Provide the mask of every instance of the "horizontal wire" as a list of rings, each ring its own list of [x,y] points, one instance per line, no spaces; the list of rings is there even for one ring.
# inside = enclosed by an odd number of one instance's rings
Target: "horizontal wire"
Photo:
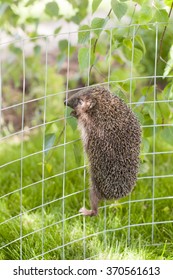
[[[147,247],[150,246],[150,247],[157,246],[165,246],[165,243],[151,243],[153,244],[149,243],[145,242],[147,243],[141,245],[141,243],[140,246],[141,246],[140,249],[142,247],[143,248],[147,246]],[[86,260],[90,260],[99,256],[99,254],[98,254],[91,256],[87,258],[86,259]],[[173,243],[169,242],[166,242],[166,245],[173,245]]]
[[[0,247],[0,250],[16,242],[26,238],[32,235],[41,231],[57,225],[65,221],[70,220],[77,217],[81,216],[82,214],[79,213],[79,214],[74,215],[57,222],[54,223],[46,226],[24,235],[20,238],[20,237],[15,239],[4,245]],[[168,220],[164,221],[154,221],[154,223],[152,222],[142,223],[136,224],[132,224],[125,226],[110,230],[111,229],[106,229],[106,233],[107,232],[111,231],[115,231],[120,230],[137,226],[142,226],[156,224],[160,224],[173,223],[173,220]],[[75,242],[80,241],[78,240],[83,240],[83,238],[87,238],[98,234],[100,232],[97,232],[97,233],[85,236],[76,240]],[[104,206],[98,208],[100,209],[101,208],[109,207],[109,205]],[[64,246],[69,245],[68,243],[66,244],[64,244]],[[104,229],[102,232],[103,234],[105,231]],[[57,248],[56,249],[62,248],[61,247],[61,246]],[[49,252],[44,252],[47,253]],[[127,203],[129,203],[128,201]],[[52,250],[54,250],[53,248]]]
[[[65,145],[69,145],[79,141],[80,139],[81,138],[77,139],[64,143],[60,144],[59,144],[55,146],[48,148],[43,151],[43,150],[38,151],[22,157],[16,159],[12,161],[6,163],[2,165],[0,165],[0,168],[6,167],[6,166],[17,162],[21,160],[22,159],[26,159],[36,155],[42,154],[42,153],[51,151],[60,147],[63,147]]]
[[[86,31],[84,32],[98,31],[100,30],[105,31],[109,31],[118,28],[122,29],[123,28],[138,27],[146,26],[146,24],[134,23],[130,23],[132,24],[122,24],[124,25],[117,24],[113,26],[107,27],[94,28],[82,30],[77,30],[71,31],[70,30],[70,34],[77,34]],[[22,41],[24,42],[29,41],[33,41],[37,39],[43,39],[53,37],[57,37],[69,34],[69,32],[62,32],[57,34],[53,33],[48,35],[40,35],[32,37],[18,38],[15,39],[2,42],[0,42],[0,46],[1,46],[14,43],[17,42],[15,43]],[[171,19],[169,22],[167,22],[147,23],[147,26],[152,26],[156,25],[156,24],[161,26],[167,24],[165,25],[172,24],[173,22]]]
[[[72,169],[66,171],[65,174],[67,174],[71,172],[77,171],[78,170],[83,169],[87,167],[87,165],[85,165]],[[57,174],[56,174],[46,178],[44,178],[44,181],[47,181],[60,176],[63,176],[64,172],[61,173]],[[35,182],[25,186],[23,186],[22,190],[23,188],[23,190],[30,187],[43,182],[42,178],[41,180]],[[17,189],[13,191],[6,194],[2,196],[0,196],[0,199],[4,198],[8,195],[10,195],[19,191],[21,189]]]
[[[21,130],[16,132],[9,135],[7,135],[3,137],[0,138],[0,141],[3,141],[9,138],[13,137],[17,135],[21,135],[20,134],[29,132],[37,128],[43,127],[43,123],[39,124],[35,126],[28,128],[30,127],[25,127],[24,130]],[[57,122],[65,120],[63,119],[65,118],[60,118],[58,119],[46,122],[46,125],[52,124]],[[67,119],[72,117],[70,116],[68,117],[67,118]]]
[[[8,162],[1,165],[0,164],[0,169],[9,165],[17,162],[21,160],[22,159],[26,159],[36,155],[42,154],[43,152],[47,152],[51,151],[60,147],[63,147],[65,145],[69,145],[77,142],[81,140],[81,138],[79,138],[68,142],[56,145],[52,147],[48,148],[43,151],[44,150],[40,150],[36,152],[30,154],[22,157],[23,158],[18,158],[14,160]],[[173,152],[173,151],[162,151],[158,152],[148,152],[142,153],[139,155],[144,156],[150,155],[157,154],[155,155],[166,154],[172,154]],[[167,124],[169,125],[165,125],[168,126],[173,126],[173,124]],[[148,129],[148,126],[147,127]]]
[[[65,171],[67,172],[62,172],[51,176],[43,179],[45,180],[44,181],[52,180],[50,179],[56,178],[60,176],[63,176],[65,174],[69,174],[67,173],[73,172],[78,170],[83,169],[88,167],[88,165],[85,165],[72,169]],[[173,176],[173,174],[164,174],[166,175],[145,176],[143,176],[137,177],[137,180],[149,179],[153,179],[153,178],[157,179],[162,178],[172,178]],[[40,180],[38,181],[37,181],[28,185],[22,187],[23,190],[35,185],[43,182],[43,181],[44,180]],[[5,194],[2,196],[0,196],[0,199],[7,197],[7,196],[15,193],[19,191],[21,189],[17,189],[13,191]]]
[[[156,225],[169,223],[173,223],[173,220],[169,220],[171,221],[157,221],[159,222],[154,221],[154,223],[150,222],[137,224],[133,224],[125,226],[119,228],[111,229],[106,229],[106,233],[113,232],[130,228],[144,226],[152,225],[152,224]],[[105,234],[105,230],[104,230],[102,231],[101,231],[81,237],[81,238],[71,241],[63,245],[58,246],[55,248],[49,250],[45,252],[44,251],[44,255],[52,252],[56,250],[60,249],[64,246],[67,246],[73,244],[77,242],[82,241],[85,239],[96,236],[101,234]],[[36,256],[30,259],[30,260],[34,260],[34,259],[42,256],[42,254],[40,254]]]
[[[128,228],[149,225],[155,225],[160,224],[173,223],[171,219],[170,221],[158,221],[144,223],[134,224],[130,224],[114,229],[108,229],[84,236],[78,239],[74,240],[62,245],[58,246],[47,251],[30,259],[35,259],[59,249],[72,244],[100,234],[104,234],[108,232],[112,232]],[[45,206],[50,205],[56,202],[78,194],[84,192],[89,189],[84,189],[61,197],[41,204],[31,209],[27,210],[0,223],[2,225],[27,214],[33,211],[41,209]],[[3,245],[0,249],[2,249],[14,243],[30,236],[43,230],[57,225],[65,221],[73,219],[77,217],[81,216],[81,214],[78,214],[62,219],[56,222],[31,232],[20,237],[8,243]],[[73,143],[81,139],[78,139],[65,143],[57,145],[48,149],[38,151],[11,161],[0,166],[2,168],[16,162],[30,157],[39,154]],[[67,91],[62,91],[64,92],[50,94],[45,97],[45,96],[22,102],[5,107],[1,108],[1,113],[6,110],[13,109],[19,106],[23,106],[29,103],[34,102],[40,101],[61,94],[65,94]],[[30,184],[22,187],[22,191],[28,188],[52,179],[63,175],[72,172],[83,169],[87,167],[87,165],[85,165],[72,169],[64,171],[66,172],[59,173]],[[22,130],[3,137],[0,140],[5,140],[13,136],[19,135],[37,128],[60,121],[64,120],[64,118],[59,118],[59,119],[47,122],[35,126],[30,128],[26,128]],[[126,201],[118,204],[118,205],[122,205],[132,203],[153,201],[169,199],[173,199],[173,196],[168,196],[166,197],[156,197]],[[24,42],[33,40],[38,39],[47,38],[53,36],[60,36],[64,34],[70,34],[68,33],[63,33],[55,35],[55,34],[22,39],[16,39],[12,41],[0,43],[0,46],[13,43],[22,41]],[[111,81],[109,80],[109,84],[114,83],[112,84],[141,79],[162,78],[164,76],[146,76],[144,77],[134,77],[123,80],[117,81]],[[154,101],[131,102],[127,104],[138,105],[162,103],[168,103],[173,102],[173,100],[152,100]],[[161,175],[138,177],[138,180],[147,179],[168,178],[172,178],[173,174],[169,174],[165,175]],[[161,152],[153,152],[143,153],[140,155],[149,155],[172,154],[173,151],[163,151]],[[173,124],[154,124],[152,125],[143,125],[142,128],[157,127],[162,127],[173,126]],[[0,197],[0,199],[5,198],[10,195],[20,191],[20,188],[19,188]],[[121,26],[121,28],[133,26],[143,26],[143,24],[133,24],[125,26]],[[114,205],[117,206],[117,204],[112,204],[99,207],[100,209],[110,207]],[[82,86],[81,88],[68,90],[70,92],[82,89],[84,88]],[[100,27],[95,29],[90,29],[87,31],[100,30]],[[78,33],[84,31],[75,31],[69,33]],[[107,85],[108,83],[100,83],[100,85]],[[164,23],[156,23],[160,25]],[[116,28],[115,25],[112,29]],[[105,30],[110,30],[110,28]],[[171,74],[170,77],[173,77]]]
[[[43,124],[39,124],[39,125],[34,126],[30,128],[27,127],[23,130],[21,130],[17,132],[5,136],[0,138],[0,141],[4,141],[4,140],[17,136],[15,135],[19,135],[23,133],[26,133],[37,128],[43,127]],[[153,125],[155,124],[147,125],[141,125],[141,128],[151,128],[155,126],[158,127],[160,127],[173,126],[172,122],[167,124],[157,124]],[[45,125],[50,124],[52,124],[65,119],[62,118],[60,119],[59,119],[51,121],[46,122]],[[69,116],[68,115],[67,119],[71,119],[73,117]]]
[[[66,93],[66,91],[62,91],[64,92],[52,93],[54,94],[48,94],[45,98],[44,96],[36,98],[30,99],[32,100],[27,100],[22,103],[22,102],[8,106],[0,108],[2,112],[6,110],[13,109],[16,107],[22,106],[23,104],[25,105],[29,103],[35,102],[46,99],[50,98],[63,94],[65,95]],[[159,78],[163,78],[163,76],[159,76],[159,75],[157,76],[150,76],[136,77],[119,80],[113,81],[111,81],[110,79],[109,84],[113,83],[113,84],[117,83],[121,83],[127,82],[132,80],[145,79]],[[160,100],[142,101],[141,102],[139,101],[127,103],[130,104],[134,104],[138,105],[139,104],[143,104],[156,103],[173,102],[173,100],[172,99],[169,99],[165,100]],[[82,87],[78,87],[80,88],[70,89],[69,88],[68,93],[70,93],[77,90],[81,90],[84,88]],[[88,87],[92,87],[98,85],[106,85],[109,83],[107,82],[102,82],[104,83],[100,83],[95,85],[86,86]],[[168,76],[171,78],[173,78],[173,75]]]
[[[129,202],[133,204],[134,203],[142,202],[146,202],[154,200],[156,201],[169,199],[173,199],[173,196],[168,196],[164,197],[149,198],[141,199],[135,199],[128,201],[120,202],[112,204],[104,205],[105,206],[100,206],[99,209],[112,207],[115,206],[115,207],[121,205],[129,204]],[[33,208],[22,212],[22,214],[22,215],[26,214],[25,215],[29,213],[39,209],[43,206],[49,206],[54,203],[63,199],[65,199],[77,194],[82,193],[89,190],[89,188],[86,188],[88,189],[78,191],[67,195],[50,201],[43,204],[41,204]],[[0,223],[0,226],[7,223],[8,222],[15,219],[19,218],[21,215],[21,214],[18,214]],[[64,220],[61,220],[57,222],[59,223],[63,221]],[[54,223],[50,225],[50,226],[55,224]],[[57,223],[56,221],[55,225]]]
[[[50,201],[48,202],[43,203],[45,204],[41,204],[33,208],[22,212],[23,216],[25,214],[27,214],[34,211],[39,209],[43,207],[41,206],[45,206],[50,205],[54,203],[63,199],[65,199],[77,194],[85,192],[85,190],[81,190],[76,192],[75,192],[61,197]],[[16,215],[12,217],[7,220],[4,221],[0,223],[0,225],[2,225],[8,222],[9,221],[10,221],[19,217],[20,217],[20,214]]]

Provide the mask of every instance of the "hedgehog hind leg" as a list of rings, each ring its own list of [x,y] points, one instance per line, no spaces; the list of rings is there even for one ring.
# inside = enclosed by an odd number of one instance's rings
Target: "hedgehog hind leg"
[[[81,213],[85,216],[96,216],[98,213],[98,204],[100,199],[98,197],[96,193],[94,188],[92,187],[90,190],[90,198],[91,206],[91,210],[89,210],[85,208],[84,207],[79,210],[80,214]]]

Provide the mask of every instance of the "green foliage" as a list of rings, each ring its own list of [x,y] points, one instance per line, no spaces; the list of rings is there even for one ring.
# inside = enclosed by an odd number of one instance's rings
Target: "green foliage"
[[[161,130],[160,135],[163,140],[164,141],[171,146],[173,145],[173,127],[169,126],[171,127],[165,127]]]
[[[58,4],[54,1],[47,3],[45,7],[45,10],[46,14],[50,16],[50,17],[54,17],[58,18],[59,13],[59,9]]]
[[[124,39],[123,44],[123,48],[124,46],[123,50],[126,57],[130,62],[133,59],[134,64],[138,64],[141,60],[143,56],[143,52],[139,49],[134,47],[132,44],[132,43],[131,39]],[[142,42],[142,39],[141,40]]]
[[[84,44],[89,41],[90,37],[90,27],[88,25],[84,25],[79,28],[78,37],[78,43],[80,44]]]
[[[126,3],[118,0],[112,0],[111,2],[111,6],[115,15],[117,16],[118,20],[122,20],[120,19],[126,14],[127,10],[128,7]]]
[[[165,223],[170,220],[172,216],[172,199],[154,199],[154,205],[155,209],[154,214],[154,242],[160,244],[159,246],[149,246],[152,242],[151,231],[152,233],[152,179],[139,180],[134,190],[131,195],[131,224],[136,225],[130,228],[130,242],[127,247],[128,237],[128,229],[127,224],[129,212],[129,197],[122,199],[117,202],[113,201],[107,202],[105,211],[103,202],[100,206],[99,216],[92,219],[85,219],[85,257],[84,254],[84,243],[77,239],[83,239],[83,217],[77,212],[83,203],[83,194],[84,190],[83,179],[84,168],[74,172],[67,172],[65,179],[65,195],[62,200],[63,192],[62,188],[63,180],[63,176],[58,176],[48,179],[49,177],[62,173],[64,166],[64,147],[53,150],[55,151],[49,163],[52,167],[46,166],[45,171],[45,177],[44,186],[42,183],[42,153],[39,155],[33,155],[27,159],[23,159],[23,174],[22,207],[23,215],[20,221],[20,191],[19,187],[21,183],[20,172],[20,161],[14,164],[11,164],[1,170],[0,185],[0,197],[10,192],[15,192],[0,200],[0,244],[2,246],[10,242],[14,242],[0,250],[0,259],[20,259],[20,242],[14,240],[19,238],[20,234],[20,226],[22,221],[22,243],[23,259],[30,259],[40,255],[37,259],[41,259],[42,249],[42,215],[44,215],[44,245],[45,259],[62,259],[62,234],[64,234],[66,247],[64,247],[66,259],[82,259],[86,258],[109,259],[161,259],[169,260],[173,258],[172,237],[173,239],[173,228],[172,223]],[[70,147],[66,146],[66,170],[71,170],[76,167],[83,164],[83,160],[82,146],[73,143]],[[170,177],[155,179],[155,198],[167,197],[171,196],[173,179]],[[20,158],[20,143],[12,143],[7,146],[5,142],[0,148],[1,157],[0,164],[10,161],[13,158]],[[165,174],[165,170],[171,173],[173,170],[172,163],[172,154],[167,155],[162,154],[156,155],[157,169],[157,175]],[[30,155],[36,151],[41,150],[40,145],[42,142],[37,135],[32,135],[28,141],[25,141],[24,152]],[[143,174],[148,177],[151,173],[152,157],[143,160],[141,172],[139,176]],[[149,141],[143,140],[144,152],[149,152]],[[74,137],[74,131],[67,128],[67,139]],[[159,138],[157,142],[161,150],[165,148],[165,145]],[[86,202],[88,207],[89,200],[87,188],[88,188],[88,182],[86,182]],[[44,189],[44,212],[42,212],[42,195]],[[63,200],[65,203],[65,214],[63,217]],[[44,133],[41,128],[38,135]],[[64,226],[62,228],[62,222],[65,217]],[[72,195],[72,194],[79,190],[78,194]],[[78,135],[76,130],[75,136],[77,139]],[[105,237],[107,242],[105,247]],[[105,215],[106,211],[106,220],[104,219]],[[36,184],[31,185],[34,181]]]
[[[46,92],[46,124],[44,129],[36,129],[25,137],[23,152],[27,157],[23,159],[23,179],[22,204],[24,213],[22,221],[23,235],[36,231],[23,240],[24,260],[41,254],[41,225],[42,215],[41,208],[43,191],[46,204],[44,208],[45,237],[45,251],[59,246],[58,249],[45,255],[45,259],[62,259],[62,222],[63,216],[62,196],[65,200],[65,243],[72,244],[64,247],[66,259],[80,259],[97,255],[99,259],[108,258],[115,258],[119,259],[138,258],[168,259],[173,258],[171,245],[167,247],[166,242],[172,242],[172,223],[165,223],[172,215],[172,207],[171,200],[162,200],[158,198],[171,196],[172,178],[164,174],[173,174],[172,161],[173,135],[173,82],[170,76],[173,70],[172,25],[169,10],[172,5],[172,1],[161,1],[155,0],[152,6],[150,1],[128,1],[112,0],[102,12],[102,18],[97,13],[102,5],[102,0],[93,0],[91,6],[88,0],[67,0],[73,10],[72,14],[63,13],[55,0],[43,4],[43,12],[36,14],[29,13],[29,9],[40,2],[37,0],[29,0],[24,2],[8,0],[0,3],[0,27],[3,33],[20,39],[22,34],[32,39],[31,49],[25,60],[25,126],[34,127],[43,123],[45,103],[44,95]],[[152,202],[152,189],[153,179],[139,180],[131,198],[131,224],[147,224],[147,226],[138,226],[130,228],[131,234],[131,245],[127,247],[128,198],[122,199],[118,205],[108,203],[106,210],[107,218],[105,222],[102,207],[99,218],[86,220],[86,235],[91,236],[86,239],[86,256],[83,256],[83,241],[74,242],[79,238],[83,238],[82,217],[76,214],[82,204],[84,187],[82,186],[84,170],[81,167],[84,161],[83,150],[79,137],[76,120],[70,116],[70,109],[66,110],[67,119],[64,118],[63,91],[80,87],[89,84],[109,83],[110,89],[127,102],[132,101],[131,107],[138,117],[143,127],[143,136],[141,148],[141,164],[139,176],[152,177],[153,161],[155,156],[155,175],[163,175],[163,178],[155,178],[155,210],[154,217],[156,222],[155,229],[155,243],[165,243],[157,248],[145,247],[146,243],[151,244]],[[0,244],[8,243],[19,237],[20,222],[18,218],[11,219],[20,213],[20,198],[18,187],[21,183],[21,146],[18,138],[16,142],[4,141],[0,148],[0,164],[5,164],[11,161],[19,159],[16,163],[2,168],[0,180],[0,192],[2,196],[10,192],[14,193],[0,200],[0,222],[10,219],[4,227],[0,228]],[[8,46],[9,59],[2,64],[3,79],[2,88],[3,96],[3,107],[22,102],[23,82],[23,53],[22,44],[17,42]],[[33,38],[38,36],[39,25],[46,20],[52,21],[62,18],[67,23],[72,22],[76,24],[78,29],[78,41],[71,37],[69,42],[67,37],[59,36],[61,26],[52,31],[58,39],[53,54],[47,53],[47,69],[45,65],[45,39],[39,40]],[[1,250],[0,259],[19,259],[20,250],[19,241]],[[21,130],[15,127],[15,120],[7,119],[14,112],[8,111],[6,124],[2,126],[2,136]],[[102,232],[106,222],[107,234],[107,246],[106,251],[104,245],[105,235],[101,234],[95,237],[95,232]],[[15,117],[21,120],[21,108],[16,108]],[[33,107],[28,108],[28,104],[32,105],[31,99],[39,99]],[[88,18],[88,10],[92,7],[92,17],[89,22]],[[45,161],[43,164],[43,139],[45,144]],[[118,23],[119,28],[108,28],[112,21],[115,27]],[[45,178],[44,187],[42,183],[43,168]],[[67,127],[65,136],[63,128],[65,121]],[[155,80],[151,77],[155,74],[159,77]],[[62,188],[62,184],[66,185],[64,194]],[[65,181],[62,175],[66,169]],[[25,17],[19,9],[24,9]],[[64,150],[64,138],[67,144]],[[152,155],[154,145],[156,153]],[[74,172],[70,170],[80,169]],[[71,195],[79,191],[77,195]],[[164,225],[158,225],[163,221]]]
[[[165,5],[169,6],[170,8],[172,6],[173,2],[172,0],[164,0]]]
[[[151,9],[151,6],[145,4],[145,1],[144,3],[141,7],[141,9],[139,13],[137,14],[136,19],[138,23],[143,24],[151,21],[153,16],[153,9]]]
[[[89,65],[92,65],[94,61],[94,57],[92,53],[91,53],[89,48],[85,47],[81,48],[80,47],[78,54],[78,59],[80,70],[81,71],[86,70],[84,69],[89,69]]]
[[[157,9],[155,12],[154,16],[154,20],[157,22],[163,22],[167,23],[169,19],[168,16],[168,14],[165,9]]]
[[[105,26],[108,21],[108,20],[107,16],[104,20],[104,18],[94,18],[91,23],[91,27],[96,35],[99,36],[102,31],[102,30]]]
[[[70,18],[71,21],[79,25],[82,21],[87,15],[87,10],[89,1],[87,0],[69,0],[67,1],[71,3],[73,7],[76,11],[75,15]],[[82,10],[81,8],[82,6]]]
[[[83,72],[83,70],[88,68],[89,66],[90,61],[89,60],[89,54],[90,52],[89,48],[80,48],[79,52],[78,53],[78,60],[81,72],[82,70]]]
[[[46,134],[45,137],[45,150],[46,150],[45,154],[47,154],[48,153],[50,148],[54,145],[56,137],[55,134],[51,133],[52,134]]]
[[[173,69],[173,46],[171,46],[169,55],[170,57],[167,63],[163,74],[163,78],[167,77]]]
[[[92,5],[92,13],[94,13],[97,9],[101,3],[103,1],[101,0],[93,0]]]

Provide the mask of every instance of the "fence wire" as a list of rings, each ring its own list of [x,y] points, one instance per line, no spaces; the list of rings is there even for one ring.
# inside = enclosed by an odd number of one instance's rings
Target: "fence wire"
[[[157,74],[159,42],[159,24],[151,24],[155,27],[154,43],[155,47],[154,70],[153,75],[139,76],[134,71],[135,47],[135,41],[140,25],[131,25],[132,33],[131,40],[132,44],[131,61],[127,63],[129,68],[129,77],[120,79],[118,76],[115,81],[112,75],[113,67],[119,67],[116,62],[112,63],[111,57],[114,50],[113,35],[116,28],[126,29],[130,27],[124,26],[106,29],[109,52],[107,56],[107,78],[95,84],[102,85],[111,90],[120,84],[129,83],[129,89],[128,104],[132,109],[138,106],[153,105],[153,124],[143,124],[142,129],[152,130],[152,151],[141,151],[141,157],[151,157],[152,164],[147,175],[139,173],[138,184],[148,181],[152,192],[151,197],[143,197],[135,198],[131,195],[125,200],[117,202],[121,207],[128,205],[128,218],[125,225],[110,228],[107,221],[111,209],[109,203],[105,202],[99,209],[103,211],[99,218],[104,220],[103,227],[97,231],[88,234],[87,228],[90,222],[87,218],[83,217],[82,223],[82,235],[70,241],[66,240],[66,222],[79,222],[80,215],[77,208],[73,210],[71,214],[66,212],[66,204],[68,200],[75,196],[83,197],[83,206],[88,199],[87,162],[85,154],[80,164],[70,166],[69,162],[70,158],[68,154],[72,149],[72,145],[77,145],[80,141],[79,135],[73,130],[75,136],[68,136],[70,118],[67,107],[63,105],[63,98],[68,98],[69,94],[84,87],[90,87],[92,82],[90,74],[91,64],[92,32],[95,30],[90,30],[90,39],[88,44],[89,52],[89,62],[87,70],[83,73],[75,66],[77,58],[72,61],[71,48],[81,48],[76,39],[79,32],[73,32],[48,36],[40,36],[32,39],[12,40],[0,43],[0,110],[1,146],[3,150],[7,149],[7,156],[0,156],[0,164],[1,180],[7,170],[12,170],[15,183],[11,182],[14,187],[8,188],[8,182],[1,181],[0,200],[0,208],[13,197],[19,202],[18,214],[10,205],[11,213],[1,213],[0,228],[2,233],[5,226],[11,225],[14,230],[19,231],[18,238],[12,236],[5,239],[0,244],[0,251],[9,251],[14,244],[19,244],[19,258],[22,260],[28,238],[38,233],[42,241],[41,251],[37,254],[31,252],[28,259],[44,259],[46,255],[61,249],[61,259],[66,259],[66,248],[72,244],[83,243],[83,259],[97,257],[88,254],[87,240],[103,235],[103,240],[106,249],[109,232],[120,232],[127,229],[127,240],[130,245],[132,235],[130,231],[134,228],[141,228],[147,226],[151,226],[150,242],[146,241],[146,246],[162,243],[155,243],[155,226],[160,225],[173,224],[173,218],[159,221],[155,219],[155,203],[159,201],[167,201],[173,201],[173,195],[168,193],[160,197],[155,192],[157,179],[173,178],[173,172],[165,169],[163,174],[158,174],[156,160],[158,155],[169,156],[173,154],[173,150],[157,150],[156,145],[157,129],[173,127],[173,123],[157,123],[156,108],[157,104],[172,104],[173,98],[158,100],[157,95],[157,79],[164,77]],[[42,88],[35,89],[42,94],[29,95],[26,86],[29,68],[27,64],[29,55],[30,44],[37,40],[41,42],[42,51],[40,69],[42,76],[38,82],[45,80]],[[62,38],[66,38],[67,46],[64,61],[65,67],[63,72],[65,84],[64,90],[58,87],[60,82],[57,77],[57,92],[49,92],[49,87],[52,82],[49,73],[49,68],[54,67],[54,60],[56,60],[56,52],[59,54],[58,43]],[[15,98],[16,90],[12,84],[10,74],[5,72],[6,66],[9,62],[11,54],[9,50],[11,46],[21,48],[21,55],[20,66],[22,70],[22,89],[20,98]],[[133,90],[134,82],[145,81],[149,84],[153,79],[153,95],[151,100],[134,100]],[[151,203],[151,222],[139,222],[132,217],[132,206],[142,202]],[[61,242],[55,246],[45,249],[47,230],[61,224]],[[63,138],[49,147],[46,143],[46,138],[48,127],[61,126],[64,125]],[[62,148],[62,169],[56,169],[54,174],[47,172],[45,168],[52,168],[47,161],[47,153],[52,153],[52,158],[57,150]],[[40,211],[41,222],[40,227],[28,232],[25,229],[25,216]],[[34,200],[33,188],[41,187],[39,204],[27,209],[23,199],[25,191],[31,192],[30,200]],[[68,193],[67,175],[74,174],[74,178],[78,176],[78,172],[81,172],[83,179],[80,183],[82,187],[75,186],[75,191]],[[58,180],[62,188],[57,197],[48,199],[46,193],[47,183],[50,188],[54,180]],[[62,214],[47,222],[46,218],[47,208],[60,202],[61,205],[59,211],[56,206],[54,211],[58,211]],[[84,85],[72,86],[76,75],[85,75]],[[36,146],[33,150],[26,151],[26,142],[35,145],[35,135],[39,137],[41,145]],[[29,112],[31,115],[29,123],[27,123],[27,109],[33,103],[35,112]],[[19,144],[20,150],[16,157],[10,155],[10,148],[15,149]],[[26,160],[30,161],[30,177],[25,179],[27,165],[25,164]],[[54,117],[50,119],[48,115],[55,102],[58,110],[52,109]],[[14,117],[19,113],[17,128],[14,128]],[[14,92],[9,99],[8,94],[9,89],[6,85],[11,86],[10,90]],[[37,168],[40,175],[35,178],[33,174]],[[56,134],[60,134],[60,129],[55,128]],[[40,162],[33,163],[38,156]],[[111,207],[117,207],[117,203],[112,203]],[[36,113],[40,111],[41,116],[37,117]],[[52,42],[56,47],[51,49]],[[16,82],[20,81],[21,77],[19,76]],[[54,54],[52,63],[51,55]],[[13,73],[18,70],[13,69]],[[16,178],[21,178],[17,182]]]

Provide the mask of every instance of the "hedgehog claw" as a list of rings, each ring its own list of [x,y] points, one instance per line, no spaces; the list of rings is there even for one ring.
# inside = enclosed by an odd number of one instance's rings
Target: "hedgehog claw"
[[[83,207],[84,208],[82,208],[78,211],[84,216],[96,216],[97,214],[97,212],[93,210],[89,210]]]

